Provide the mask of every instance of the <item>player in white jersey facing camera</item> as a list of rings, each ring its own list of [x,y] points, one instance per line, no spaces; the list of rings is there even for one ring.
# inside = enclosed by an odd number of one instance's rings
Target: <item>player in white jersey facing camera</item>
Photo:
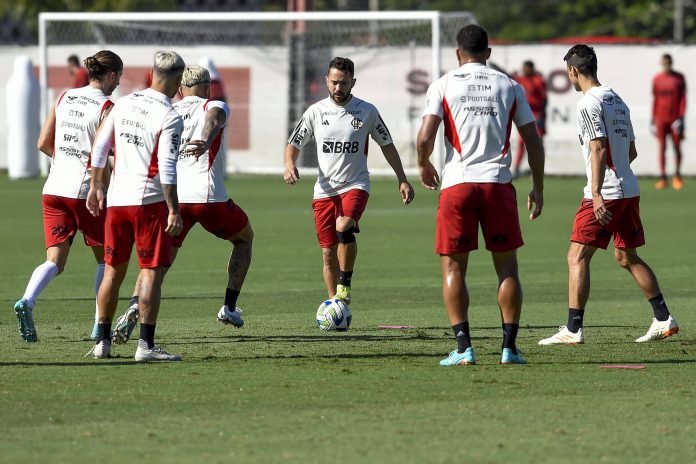
[[[161,286],[165,267],[171,266],[172,254],[171,236],[179,235],[182,228],[176,189],[176,165],[183,126],[183,121],[172,106],[171,99],[178,91],[185,65],[181,57],[174,52],[158,52],[155,57],[151,88],[128,95],[117,102],[96,138],[92,155],[93,175],[86,206],[94,216],[104,214],[104,194],[99,175],[106,165],[109,150],[114,149],[114,163],[107,200],[105,231],[105,274],[98,295],[100,312],[97,342],[93,349],[94,358],[109,358],[111,349],[111,322],[117,306],[119,290],[125,276],[134,242],[136,247],[140,266],[140,338],[135,355],[135,361],[181,360],[179,356],[170,354],[155,345],[154,339],[157,316],[159,311]]]
[[[35,269],[22,298],[16,302],[14,308],[19,324],[19,331],[22,338],[29,342],[38,341],[32,314],[36,300],[50,281],[64,270],[72,242],[78,230],[83,233],[85,244],[91,247],[98,264],[95,279],[95,293],[99,288],[104,272],[104,219],[91,216],[85,206],[91,178],[90,154],[97,129],[108,114],[112,105],[109,97],[119,84],[123,66],[122,60],[113,52],[104,50],[84,60],[90,81],[88,86],[65,91],[58,99],[44,124],[38,143],[38,149],[52,158],[50,173],[44,186],[42,198],[46,261]]]
[[[583,326],[584,310],[590,294],[590,261],[598,248],[606,249],[613,234],[616,262],[630,273],[653,308],[654,319],[647,333],[635,340],[641,342],[664,339],[680,331],[676,321],[670,314],[653,271],[638,255],[635,249],[646,244],[639,211],[640,192],[637,180],[629,165],[637,158],[634,133],[628,106],[612,88],[600,84],[597,77],[597,58],[593,48],[586,45],[576,45],[569,50],[565,57],[569,79],[576,90],[584,93],[577,105],[578,129],[588,180],[580,206],[575,217],[567,259],[569,268],[569,298],[568,323],[553,336],[539,341],[540,345],[584,343]]]
[[[199,223],[210,233],[233,244],[233,250],[228,262],[228,280],[223,304],[217,315],[218,321],[237,327],[244,325],[240,309],[235,306],[251,262],[253,233],[249,220],[245,212],[229,198],[224,182],[224,161],[221,156],[224,139],[224,131],[231,111],[226,103],[210,99],[211,78],[208,70],[200,66],[187,66],[183,75],[180,91],[183,98],[173,106],[183,119],[184,125],[177,166],[177,191],[183,226],[182,232],[173,239],[173,262],[188,233],[195,224]],[[129,307],[115,324],[112,342],[126,343],[138,319],[139,279]]]
[[[301,148],[314,138],[316,142],[319,167],[319,175],[314,187],[313,206],[316,230],[323,257],[323,278],[330,298],[336,297],[350,304],[351,298],[351,283],[357,252],[355,233],[359,232],[359,220],[367,204],[370,188],[370,180],[367,166],[368,138],[372,138],[381,148],[383,154],[397,176],[398,188],[404,204],[409,204],[414,199],[414,192],[405,175],[399,155],[386,125],[373,105],[352,95],[351,92],[356,83],[353,61],[346,58],[336,57],[329,64],[326,79],[329,96],[309,107],[304,114],[289,138],[285,153],[284,181],[292,186],[300,179],[296,164]]]
[[[501,315],[503,334],[500,364],[525,364],[525,360],[516,348],[516,341],[522,306],[522,290],[518,272],[517,249],[523,245],[516,199],[516,192],[512,184],[510,142],[512,123],[516,125],[528,149],[528,160],[532,175],[533,187],[528,196],[528,210],[535,206],[529,218],[534,219],[542,213],[543,200],[544,151],[537,130],[534,117],[521,86],[507,75],[485,65],[491,54],[486,30],[477,25],[466,25],[458,31],[456,56],[460,66],[435,81],[428,89],[423,120],[417,139],[418,158],[422,185],[431,190],[437,189],[440,180],[436,169],[429,161],[441,121],[444,125],[446,157],[437,212],[435,253],[440,254],[444,303],[458,346],[439,364],[445,366],[476,364],[474,349],[471,344],[469,322],[469,294],[465,283],[469,253],[478,248],[478,229],[480,224],[486,247],[491,253],[498,280],[497,300]]]

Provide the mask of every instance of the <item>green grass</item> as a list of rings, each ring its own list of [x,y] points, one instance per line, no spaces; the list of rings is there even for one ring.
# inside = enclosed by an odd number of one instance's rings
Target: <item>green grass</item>
[[[573,217],[585,181],[578,178],[554,178],[547,181],[545,210],[539,221],[522,220],[526,245],[518,252],[525,297],[519,343],[530,363],[526,366],[498,366],[501,333],[495,300],[496,280],[489,254],[483,249],[472,254],[469,267],[472,333],[480,364],[464,368],[442,368],[436,363],[455,346],[442,304],[438,257],[433,252],[436,194],[418,188],[414,205],[402,206],[393,180],[376,180],[358,238],[360,250],[354,282],[353,326],[348,333],[321,333],[314,324],[314,310],[324,298],[319,252],[313,228],[310,178],[290,189],[277,177],[234,177],[228,184],[234,198],[249,214],[256,234],[253,265],[239,303],[245,310],[247,325],[239,331],[214,322],[224,291],[228,245],[196,228],[188,238],[164,284],[158,342],[185,359],[180,364],[136,365],[133,361],[134,343],[115,348],[115,358],[103,362],[83,357],[92,345],[86,338],[92,326],[94,258],[78,238],[65,271],[42,295],[35,314],[40,342],[28,345],[19,338],[11,305],[22,293],[33,268],[44,260],[40,202],[41,180],[14,182],[0,176],[0,236],[4,244],[0,256],[0,376],[0,462],[167,462],[430,463],[695,462],[696,458],[694,393],[696,389],[693,243],[695,186],[688,184],[682,192],[652,190],[650,182],[643,182],[642,212],[648,243],[640,254],[656,271],[668,303],[679,321],[682,333],[662,343],[634,344],[651,323],[651,309],[627,273],[614,265],[612,251],[598,253],[593,261],[592,292],[586,315],[586,345],[571,347],[539,347],[536,341],[553,333],[566,318],[567,290],[565,256]],[[604,363],[645,363],[644,370],[611,370],[599,368]],[[124,307],[137,271],[132,265],[121,295]],[[416,325],[412,330],[380,330],[378,324]],[[517,183],[520,205],[529,187],[527,180]]]

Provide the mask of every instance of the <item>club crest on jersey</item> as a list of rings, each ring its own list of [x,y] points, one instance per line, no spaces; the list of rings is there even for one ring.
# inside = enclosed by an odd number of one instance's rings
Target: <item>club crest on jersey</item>
[[[68,96],[66,100],[67,105],[68,104],[71,104],[76,100],[78,99],[78,96]]]
[[[608,96],[603,97],[603,102],[607,105],[613,105],[615,102],[615,100],[613,96],[610,95]]]
[[[351,123],[352,127],[356,130],[360,129],[362,127],[363,123],[362,119],[354,118]]]

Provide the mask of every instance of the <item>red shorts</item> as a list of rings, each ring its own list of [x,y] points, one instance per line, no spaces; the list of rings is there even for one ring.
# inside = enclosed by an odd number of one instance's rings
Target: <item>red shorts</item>
[[[614,247],[620,249],[640,247],[645,244],[644,232],[639,212],[639,206],[640,196],[626,199],[605,200],[605,206],[612,214],[612,220],[606,225],[602,226],[594,215],[593,204],[592,200],[583,199],[575,217],[571,237],[571,241],[593,246],[599,248],[606,249],[613,234],[614,237]]]
[[[107,208],[105,230],[105,263],[114,266],[127,262],[130,258],[133,245],[135,243],[140,269],[150,269],[165,266],[170,266],[172,261],[172,240],[169,234],[165,232],[167,226],[168,210],[165,202],[158,202],[153,204],[129,206],[115,206]]]
[[[228,240],[245,228],[249,221],[248,217],[244,211],[230,199],[226,202],[206,203],[194,203],[180,204],[180,212],[183,224],[183,228],[180,234],[173,238],[173,246],[178,248],[182,246],[184,240],[189,232],[196,223],[200,223],[205,230],[224,240]]]
[[[55,246],[70,239],[71,244],[78,229],[83,233],[85,244],[91,247],[102,246],[104,242],[104,223],[105,219],[103,214],[96,218],[86,209],[86,199],[76,199],[51,195],[43,195],[42,199],[45,242],[46,248]]]
[[[671,135],[674,145],[679,147],[683,134],[673,129],[672,125],[675,121],[659,120],[655,120],[654,123],[655,124],[656,136],[659,142],[663,143],[667,135]]]
[[[516,200],[516,192],[512,184],[484,183],[461,183],[441,191],[437,213],[436,239],[435,252],[442,255],[466,253],[478,248],[478,224],[480,222],[487,250],[494,252],[510,251],[523,246]]]
[[[335,244],[339,243],[336,231],[336,222],[337,218],[342,216],[351,218],[356,222],[355,231],[356,233],[360,232],[358,222],[366,207],[369,195],[366,191],[359,189],[352,189],[342,194],[326,198],[317,199],[313,200],[312,205],[314,212],[316,230],[319,243],[322,248],[329,248]]]

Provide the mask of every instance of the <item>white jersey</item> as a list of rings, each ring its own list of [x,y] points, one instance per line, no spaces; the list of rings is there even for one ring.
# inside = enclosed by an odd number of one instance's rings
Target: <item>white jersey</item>
[[[591,166],[590,141],[603,137],[607,138],[606,157],[606,168],[601,192],[603,199],[618,199],[640,196],[638,182],[630,167],[629,150],[630,142],[634,141],[635,137],[630,117],[630,110],[620,97],[609,86],[598,86],[587,91],[577,104],[577,112],[579,136],[586,167],[586,171],[588,182],[584,190],[584,198],[592,199],[592,170]]]
[[[314,104],[307,109],[287,142],[299,149],[306,145],[313,136],[316,141],[319,170],[318,178],[314,188],[314,198],[324,198],[341,194],[352,189],[360,189],[369,193],[370,183],[367,161],[369,137],[382,147],[393,143],[391,136],[377,109],[372,104],[353,96],[344,107],[335,103],[329,97]]]
[[[97,167],[104,167],[105,155],[110,148],[114,148],[114,164],[107,199],[107,206],[120,206],[143,205],[164,201],[162,184],[176,184],[176,164],[183,125],[182,119],[174,109],[169,98],[163,94],[152,89],[147,89],[130,94],[118,100],[106,120],[96,139],[93,154],[93,164]]]
[[[177,192],[180,203],[204,203],[225,202],[229,199],[224,182],[224,160],[218,156],[222,151],[224,140],[224,126],[220,131],[211,145],[210,149],[196,159],[196,157],[186,152],[186,144],[191,140],[201,140],[207,112],[214,108],[221,108],[229,118],[230,110],[226,103],[219,101],[206,99],[195,96],[188,96],[174,104],[174,108],[184,121],[180,150],[177,165]]]
[[[441,185],[443,189],[462,183],[509,183],[512,178],[511,172],[510,135],[513,121],[519,127],[535,121],[522,87],[507,75],[479,63],[467,63],[459,68],[449,72],[430,85],[427,93],[424,115],[435,115],[443,119],[445,136],[446,156]]]
[[[54,148],[51,169],[43,189],[43,194],[79,199],[86,199],[90,185],[90,155],[96,132],[102,120],[105,111],[113,104],[101,90],[89,85],[84,87],[69,90],[63,93],[55,105],[55,129]]]

